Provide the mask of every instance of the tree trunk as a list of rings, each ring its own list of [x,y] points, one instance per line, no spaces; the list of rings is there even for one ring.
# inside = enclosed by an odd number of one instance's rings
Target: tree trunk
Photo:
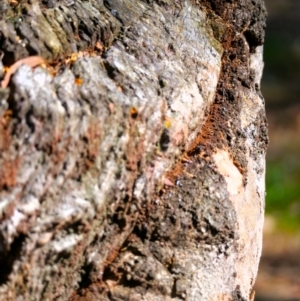
[[[265,150],[268,142],[263,98],[259,89],[262,69],[262,48],[266,14],[262,0],[227,1],[223,0],[44,0],[0,0],[0,43],[3,65],[12,67],[1,72],[0,105],[0,188],[0,299],[8,301],[69,300],[131,300],[157,301],[178,300],[253,300],[252,288],[256,277],[261,250],[264,201]]]

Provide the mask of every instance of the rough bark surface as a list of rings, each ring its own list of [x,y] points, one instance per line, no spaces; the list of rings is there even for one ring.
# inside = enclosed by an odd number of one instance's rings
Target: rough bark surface
[[[21,301],[60,300],[64,301],[105,300],[155,301],[180,300],[251,300],[261,251],[264,198],[265,153],[268,139],[263,99],[259,89],[262,69],[262,50],[265,22],[265,9],[262,0],[193,0],[188,1],[96,0],[0,0],[0,42],[3,66],[9,66],[21,59],[28,58],[1,73],[0,104],[0,268],[0,299]]]

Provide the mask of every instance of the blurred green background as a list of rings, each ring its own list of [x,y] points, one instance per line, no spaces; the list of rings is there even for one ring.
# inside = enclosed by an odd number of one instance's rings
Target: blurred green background
[[[270,145],[268,150],[267,175],[266,181],[267,187],[267,194],[266,198],[267,204],[266,209],[267,213],[274,214],[279,228],[288,231],[300,231],[300,195],[300,1],[290,0],[275,1],[267,0],[266,3],[269,15],[264,52],[265,67],[262,88],[266,103],[269,126]]]
[[[266,199],[266,213],[263,254],[256,284],[256,301],[300,301],[300,0],[265,0],[268,12],[268,16],[264,54],[265,67],[262,83],[262,91],[266,101],[266,106],[269,129],[270,144],[268,149],[267,160],[266,188],[267,192]]]

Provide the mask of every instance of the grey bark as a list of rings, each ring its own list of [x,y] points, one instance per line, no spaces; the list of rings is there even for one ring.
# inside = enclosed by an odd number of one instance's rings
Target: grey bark
[[[34,55],[42,56],[47,63],[38,67],[25,61],[8,77],[2,72],[2,87],[0,91],[0,189],[0,300],[53,300],[131,300],[249,300],[253,298],[252,288],[256,277],[261,250],[264,207],[265,150],[268,142],[263,98],[259,89],[262,70],[262,50],[265,22],[265,9],[262,0],[227,1],[223,0],[183,1],[102,0],[46,1],[29,0],[13,1],[3,0],[0,4],[0,46],[3,53],[2,63],[8,66],[21,59]]]

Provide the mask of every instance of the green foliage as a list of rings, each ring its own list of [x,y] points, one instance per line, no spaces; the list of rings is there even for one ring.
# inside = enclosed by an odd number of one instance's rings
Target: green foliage
[[[292,231],[300,230],[300,159],[292,155],[288,157],[285,157],[280,160],[268,162],[267,166],[266,187],[267,192],[266,199],[266,212],[272,214],[276,219],[278,227],[283,230]]]

